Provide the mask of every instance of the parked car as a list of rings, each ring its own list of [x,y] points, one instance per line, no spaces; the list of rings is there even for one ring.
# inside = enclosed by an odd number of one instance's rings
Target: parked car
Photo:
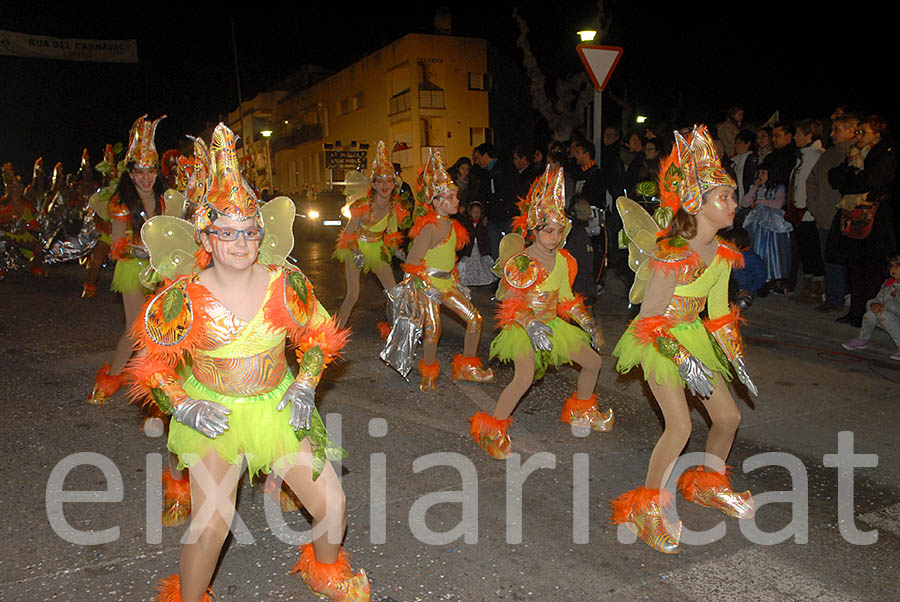
[[[302,200],[297,202],[297,216],[296,225],[300,234],[309,237],[318,237],[330,239],[336,238],[350,217],[342,214],[342,209],[346,203],[346,199],[340,191],[332,190],[319,192],[315,198]]]

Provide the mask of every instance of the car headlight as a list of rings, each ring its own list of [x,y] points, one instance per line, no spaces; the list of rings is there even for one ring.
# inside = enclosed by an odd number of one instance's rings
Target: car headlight
[[[308,212],[308,219],[314,220],[318,219],[320,215],[318,211],[313,209]]]

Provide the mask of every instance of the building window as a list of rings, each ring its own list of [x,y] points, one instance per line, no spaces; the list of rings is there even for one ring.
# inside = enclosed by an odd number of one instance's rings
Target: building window
[[[407,87],[407,89],[391,97],[389,105],[389,114],[393,115],[410,109],[410,91]]]
[[[468,72],[468,90],[481,90],[488,91],[491,87],[491,79],[489,74],[485,73]]]
[[[352,97],[351,102],[351,110],[356,110],[364,107],[364,92],[359,92]]]
[[[444,109],[444,91],[440,89],[419,89],[419,108],[438,109]]]
[[[340,101],[338,111],[338,115],[343,115],[351,111],[351,99],[345,99]]]
[[[491,128],[479,127],[470,128],[470,146],[476,146],[483,143],[493,143],[492,132]]]

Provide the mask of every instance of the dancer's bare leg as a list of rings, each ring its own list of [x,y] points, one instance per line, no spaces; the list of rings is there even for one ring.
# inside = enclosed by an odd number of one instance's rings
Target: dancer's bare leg
[[[99,278],[99,273],[104,261],[105,261],[111,247],[107,243],[98,240],[97,244],[92,253],[91,265],[90,266],[86,283],[93,285],[96,285]]]
[[[653,450],[650,460],[645,484],[647,488],[662,489],[665,485],[674,464],[687,442],[692,428],[689,410],[683,388],[659,385],[655,381],[655,376],[651,374],[647,382],[663,413],[665,422],[664,431]]]
[[[131,328],[138,316],[145,300],[144,293],[140,289],[135,292],[122,293],[122,297],[125,314],[125,330],[119,340],[110,367],[110,375],[117,375],[121,373],[132,354],[134,341],[130,336],[130,332]]]
[[[602,361],[599,355],[590,346],[584,346],[571,356],[573,361],[578,364],[581,368],[577,381],[577,385],[576,394],[578,399],[589,399],[594,393],[599,376]]]
[[[237,485],[241,472],[212,451],[190,471],[192,512],[189,530],[189,542],[182,546],[179,566],[181,589],[182,602],[199,602],[208,588],[224,542],[233,519]],[[207,476],[218,488],[206,483]],[[199,475],[203,475],[203,481],[198,481]]]
[[[396,285],[396,281],[394,277],[393,271],[390,265],[385,265],[373,270],[373,272],[376,276],[380,284],[385,291],[392,289]]]
[[[530,347],[527,352],[514,358],[514,375],[512,381],[505,387],[500,396],[493,414],[494,418],[503,420],[509,417],[518,403],[532,385],[534,376],[534,353]]]
[[[345,266],[346,284],[346,294],[337,315],[337,324],[339,328],[345,328],[348,322],[353,309],[358,300],[360,287],[360,277],[361,271],[354,266],[352,261],[349,260],[344,262]]]
[[[327,462],[317,480],[313,480],[311,447],[307,439],[301,442],[301,451],[291,468],[279,472],[283,479],[294,492],[302,504],[312,516],[313,534],[313,545],[316,559],[323,564],[332,564],[337,561],[339,549],[346,529],[346,499],[340,482],[331,464]]]
[[[717,372],[714,383],[715,387],[712,395],[707,399],[701,399],[711,420],[711,425],[707,439],[706,452],[720,459],[724,463],[730,452],[739,423],[741,419],[741,414],[731,395],[728,386]]]

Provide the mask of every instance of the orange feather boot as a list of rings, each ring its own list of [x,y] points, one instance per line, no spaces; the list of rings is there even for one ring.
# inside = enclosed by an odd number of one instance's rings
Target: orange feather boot
[[[436,388],[436,382],[440,372],[440,364],[436,361],[432,364],[427,364],[422,358],[418,365],[421,376],[419,387],[421,391],[434,391]]]
[[[741,519],[751,518],[755,512],[755,506],[752,496],[748,490],[738,494],[734,491],[726,472],[721,473],[706,469],[701,465],[683,472],[678,481],[678,488],[686,500],[699,505],[716,509],[727,515]]]
[[[467,381],[483,383],[491,382],[494,377],[493,369],[483,369],[481,359],[474,356],[465,356],[461,354],[456,354],[452,360],[452,378],[454,381],[460,379]]]
[[[679,553],[679,540],[682,526],[681,522],[673,524],[664,518],[664,508],[675,503],[670,493],[664,490],[639,487],[623,494],[611,502],[613,512],[611,522],[615,524],[623,524],[642,541],[655,550],[669,554]]]
[[[612,430],[615,417],[611,407],[601,413],[597,406],[597,394],[591,396],[587,399],[578,399],[574,393],[565,400],[560,418],[561,422],[568,423],[574,426],[589,428],[599,432],[608,432]]]
[[[167,527],[179,526],[186,523],[191,513],[191,498],[189,477],[178,480],[172,476],[170,470],[166,469],[162,474],[164,501],[162,517],[162,524]]]
[[[178,574],[174,574],[158,582],[157,589],[158,593],[155,602],[181,602],[180,578]],[[211,589],[207,589],[207,591],[202,599],[202,602],[213,602],[214,595]]]
[[[485,412],[479,412],[469,419],[470,425],[470,434],[475,442],[491,456],[496,459],[506,459],[511,452],[511,441],[507,431],[512,421],[512,416],[502,420],[496,418]]]
[[[124,380],[122,374],[114,375],[109,374],[110,364],[104,364],[98,371],[96,376],[95,385],[91,394],[88,399],[89,403],[99,405],[104,403],[121,388]]]
[[[361,569],[354,575],[351,569],[348,556],[342,546],[339,551],[338,558],[334,564],[325,564],[317,561],[312,543],[308,543],[298,547],[301,555],[291,574],[299,572],[307,585],[312,592],[321,598],[338,602],[370,602],[371,594],[371,588],[365,571]]]

